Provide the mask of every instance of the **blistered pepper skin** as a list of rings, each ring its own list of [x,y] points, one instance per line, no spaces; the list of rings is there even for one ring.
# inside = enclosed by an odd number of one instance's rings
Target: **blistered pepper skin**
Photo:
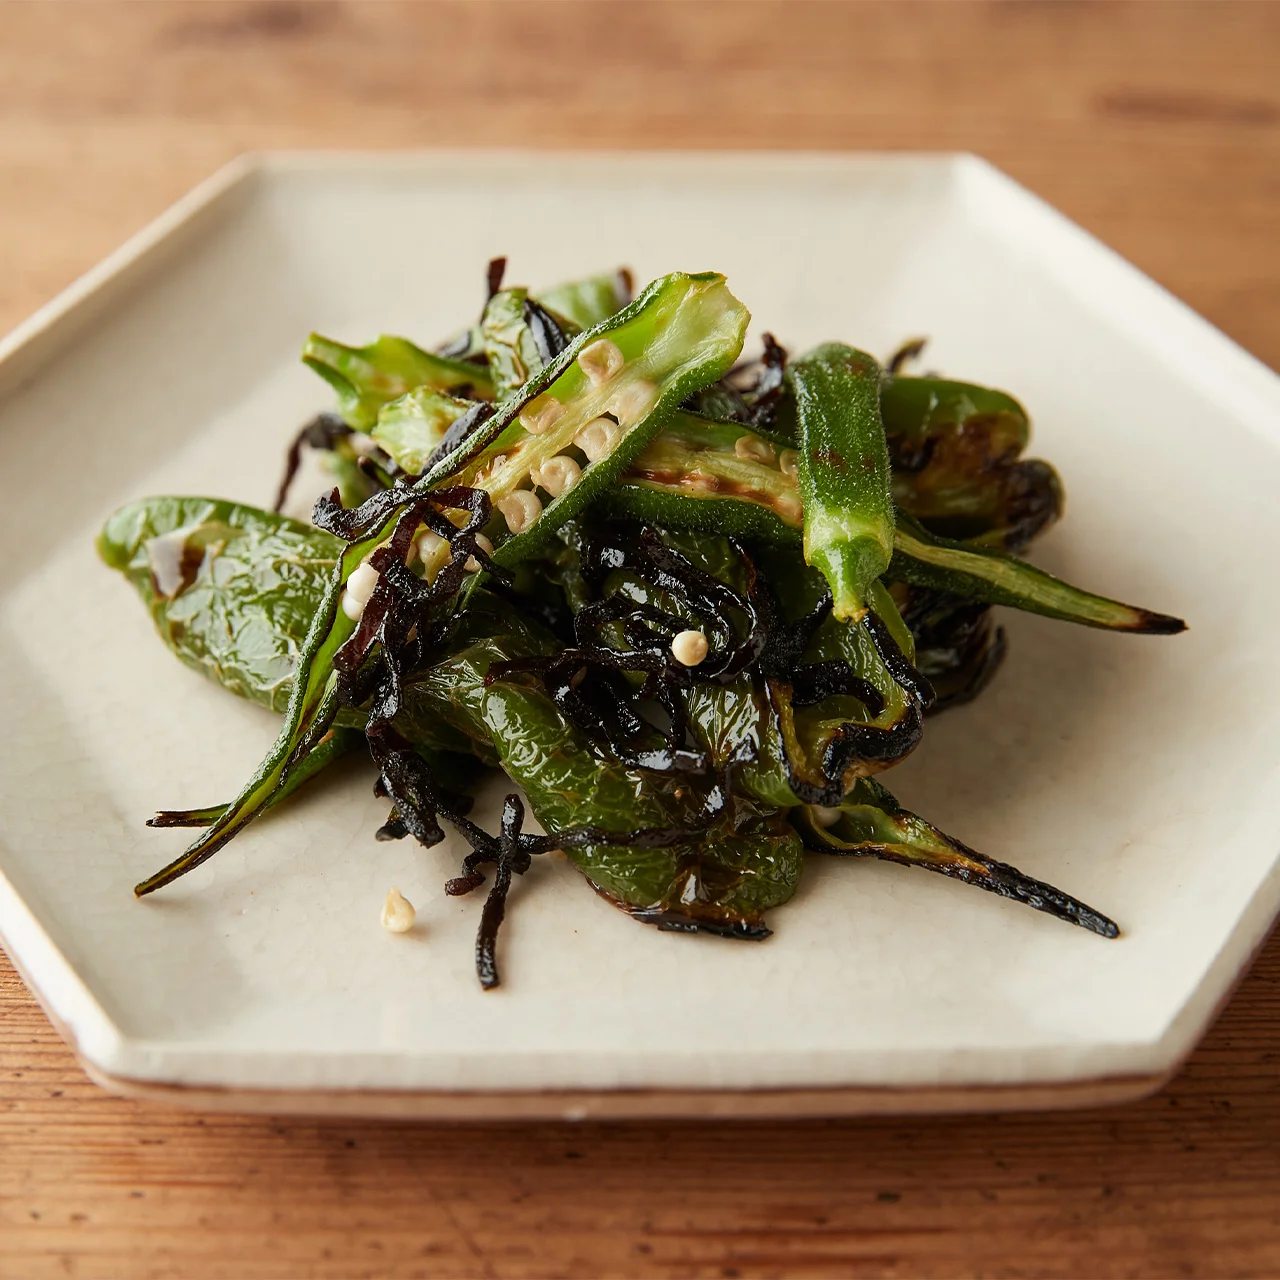
[[[605,488],[690,392],[722,376],[740,353],[749,315],[718,273],[674,273],[654,281],[631,305],[581,336],[507,401],[405,494],[461,485],[482,488],[497,500],[518,486],[519,470],[494,463],[527,437],[546,445],[547,437],[531,437],[518,418],[537,396],[550,392],[571,401],[588,421],[614,404],[619,386],[597,385],[577,359],[593,343],[608,338],[631,365],[631,381],[652,379],[653,398],[623,431],[614,448],[585,474],[582,483],[549,503],[529,530],[503,538],[496,528],[497,560],[513,563]],[[231,805],[180,857],[135,888],[139,897],[164,886],[213,855],[268,806],[290,772],[330,728],[339,707],[335,654],[353,635],[358,624],[339,607],[347,579],[389,536],[401,517],[398,509],[344,549],[331,574],[298,659],[284,722],[276,742]],[[526,446],[525,466],[539,462],[538,448]]]
[[[96,543],[102,560],[125,575],[141,595],[165,644],[182,660],[232,692],[281,713],[288,703],[295,663],[324,593],[324,582],[341,555],[343,543],[329,534],[284,516],[217,499],[165,497],[134,502],[118,510],[107,521]]]

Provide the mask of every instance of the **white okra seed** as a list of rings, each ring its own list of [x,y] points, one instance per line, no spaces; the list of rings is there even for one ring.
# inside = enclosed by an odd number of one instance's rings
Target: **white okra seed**
[[[519,489],[497,500],[495,505],[505,518],[509,531],[513,534],[518,534],[533,524],[542,512],[542,503],[531,490]]]
[[[761,438],[748,434],[744,434],[735,441],[734,452],[738,459],[768,463],[773,461],[774,451],[770,443]]]
[[[824,828],[829,828],[837,822],[841,815],[841,809],[819,805],[810,805],[809,810],[810,815],[817,826]]]
[[[475,540],[477,547],[490,556],[494,550],[491,542],[484,534],[477,534]],[[469,556],[464,568],[466,572],[474,573],[479,571],[482,566],[480,561],[474,556]]]
[[[620,434],[620,427],[609,418],[598,417],[584,427],[574,439],[574,443],[587,457],[591,462],[595,462],[608,455],[614,447]]]
[[[542,464],[535,474],[531,473],[532,481],[554,497],[558,497],[573,487],[581,477],[581,469],[576,461],[566,455],[556,455]]]
[[[415,908],[401,893],[396,887],[392,887],[387,894],[381,911],[381,922],[384,928],[393,933],[405,933],[413,926],[416,916]]]
[[[599,386],[610,380],[624,365],[625,359],[621,350],[617,345],[607,338],[602,338],[591,343],[582,350],[577,357],[577,362],[592,383]]]
[[[795,525],[803,519],[803,505],[797,494],[786,493],[773,498],[774,508],[779,517],[787,523]]]
[[[366,560],[360,564],[351,574],[346,585],[347,592],[362,603],[367,603],[378,583],[380,575]]]
[[[694,667],[700,664],[707,656],[709,649],[707,637],[701,630],[685,630],[676,634],[671,641],[671,651],[676,660],[687,667]]]
[[[629,383],[619,390],[610,403],[610,410],[622,426],[628,428],[641,421],[652,409],[657,397],[658,389],[654,383],[641,379]]]
[[[355,598],[350,591],[344,590],[341,599],[341,606],[345,615],[352,621],[358,621],[361,617],[367,602]]]
[[[443,548],[447,547],[447,540],[429,529],[421,533],[416,544],[418,551],[419,558],[426,564],[439,555]]]
[[[544,393],[530,403],[519,415],[519,423],[533,435],[540,435],[549,429],[564,413],[564,405],[553,396]]]
[[[378,451],[379,447],[378,442],[371,436],[363,432],[355,432],[348,438],[352,448],[358,456],[369,456]]]
[[[779,469],[784,475],[795,476],[798,470],[798,453],[791,449],[783,449],[778,456]]]

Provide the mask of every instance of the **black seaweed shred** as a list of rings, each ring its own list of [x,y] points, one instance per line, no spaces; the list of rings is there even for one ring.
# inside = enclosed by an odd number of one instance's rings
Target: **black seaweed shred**
[[[928,338],[920,337],[905,341],[894,353],[889,359],[885,367],[887,373],[891,375],[897,375],[906,364],[919,358],[923,353],[928,343]]]
[[[524,319],[529,328],[543,364],[549,364],[570,344],[568,339],[552,315],[532,298],[526,298],[523,307]]]
[[[627,766],[663,773],[705,774],[712,768],[709,755],[693,741],[682,692],[696,685],[725,686],[747,672],[764,685],[776,717],[786,709],[816,706],[833,696],[854,696],[874,719],[885,711],[885,696],[843,659],[805,663],[802,656],[833,606],[828,592],[806,616],[789,624],[743,546],[733,543],[747,573],[747,591],[741,593],[693,564],[650,529],[631,530],[614,525],[585,539],[581,575],[596,598],[580,608],[575,619],[575,644],[554,655],[493,663],[486,683],[532,674],[568,721],[593,744]],[[792,789],[806,803],[835,805],[845,792],[845,772],[858,761],[883,767],[911,752],[922,737],[924,713],[934,698],[930,684],[906,658],[878,616],[869,612],[863,622],[888,674],[908,696],[905,714],[888,728],[857,721],[846,722],[833,733],[825,749],[818,783],[800,777],[792,760],[785,760]],[[624,591],[602,594],[608,573],[626,568],[676,603],[680,617]],[[693,617],[712,645],[704,662],[687,668],[671,654],[671,637],[690,626]],[[638,688],[621,677],[627,672],[645,675]],[[663,724],[646,713],[648,708],[661,708]],[[619,637],[632,647],[617,648]]]
[[[426,460],[423,470],[424,474],[429,472],[444,459],[448,457],[479,429],[495,413],[495,406],[485,402],[478,402],[452,423]]]
[[[486,279],[487,287],[486,303],[491,300],[501,289],[508,261],[506,256],[497,256],[490,259],[487,265]]]
[[[273,512],[278,513],[282,511],[290,489],[301,464],[302,450],[306,447],[317,450],[333,450],[339,440],[353,435],[353,430],[339,415],[322,411],[300,428],[289,445],[284,469],[272,508]]]
[[[522,832],[524,808],[515,794],[506,797],[501,833],[493,835],[466,817],[466,804],[435,781],[430,765],[393,726],[403,704],[404,679],[445,642],[452,622],[454,603],[465,579],[467,561],[474,556],[492,572],[497,572],[476,539],[492,513],[488,494],[463,485],[423,492],[401,483],[353,509],[343,508],[336,492],[316,502],[315,524],[349,542],[368,536],[396,511],[400,511],[391,538],[368,558],[380,576],[355,631],[334,656],[340,706],[367,707],[365,735],[379,773],[378,792],[393,801],[392,812],[378,834],[382,840],[411,835],[428,848],[444,839],[443,820],[471,846],[462,874],[446,884],[450,895],[468,892],[484,883],[483,864],[496,868],[479,927],[476,956],[479,979],[486,989],[499,985],[496,942],[513,876],[525,874],[532,856],[557,848],[607,844],[647,848],[669,847],[704,835],[728,804],[728,780],[713,779],[700,819],[695,824],[619,832],[587,825],[537,837]],[[411,542],[422,523],[450,543],[450,559],[430,583],[408,569],[405,562]],[[468,520],[460,529],[444,513],[467,512]]]

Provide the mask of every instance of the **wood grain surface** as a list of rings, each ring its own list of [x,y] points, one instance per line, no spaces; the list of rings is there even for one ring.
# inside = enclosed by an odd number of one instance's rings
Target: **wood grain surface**
[[[988,157],[1116,248],[1272,366],[1280,366],[1280,6],[1271,3],[551,4],[0,4],[0,331],[9,328],[223,161],[252,146],[432,146],[966,148]],[[88,1083],[11,970],[0,960],[0,1276],[17,1278],[543,1276],[1275,1276],[1280,1268],[1280,938],[1266,950],[1205,1043],[1166,1092],[1142,1104],[1090,1113],[900,1121],[454,1128],[190,1115],[110,1098]]]

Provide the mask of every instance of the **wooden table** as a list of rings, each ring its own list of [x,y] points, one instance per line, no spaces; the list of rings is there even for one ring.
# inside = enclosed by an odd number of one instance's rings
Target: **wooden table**
[[[481,145],[971,149],[985,155],[1118,249],[1264,360],[1280,367],[1280,7],[1274,4],[1010,4],[768,4],[186,5],[0,5],[0,330],[7,329],[220,163],[247,147]],[[1280,1274],[1280,939],[1274,940],[1183,1074],[1158,1098],[1117,1110],[1058,1115],[796,1124],[458,1128],[185,1115],[114,1099],[90,1086],[7,965],[0,972],[0,1277],[358,1277],[650,1274],[727,1277],[752,1275],[1227,1276]]]

